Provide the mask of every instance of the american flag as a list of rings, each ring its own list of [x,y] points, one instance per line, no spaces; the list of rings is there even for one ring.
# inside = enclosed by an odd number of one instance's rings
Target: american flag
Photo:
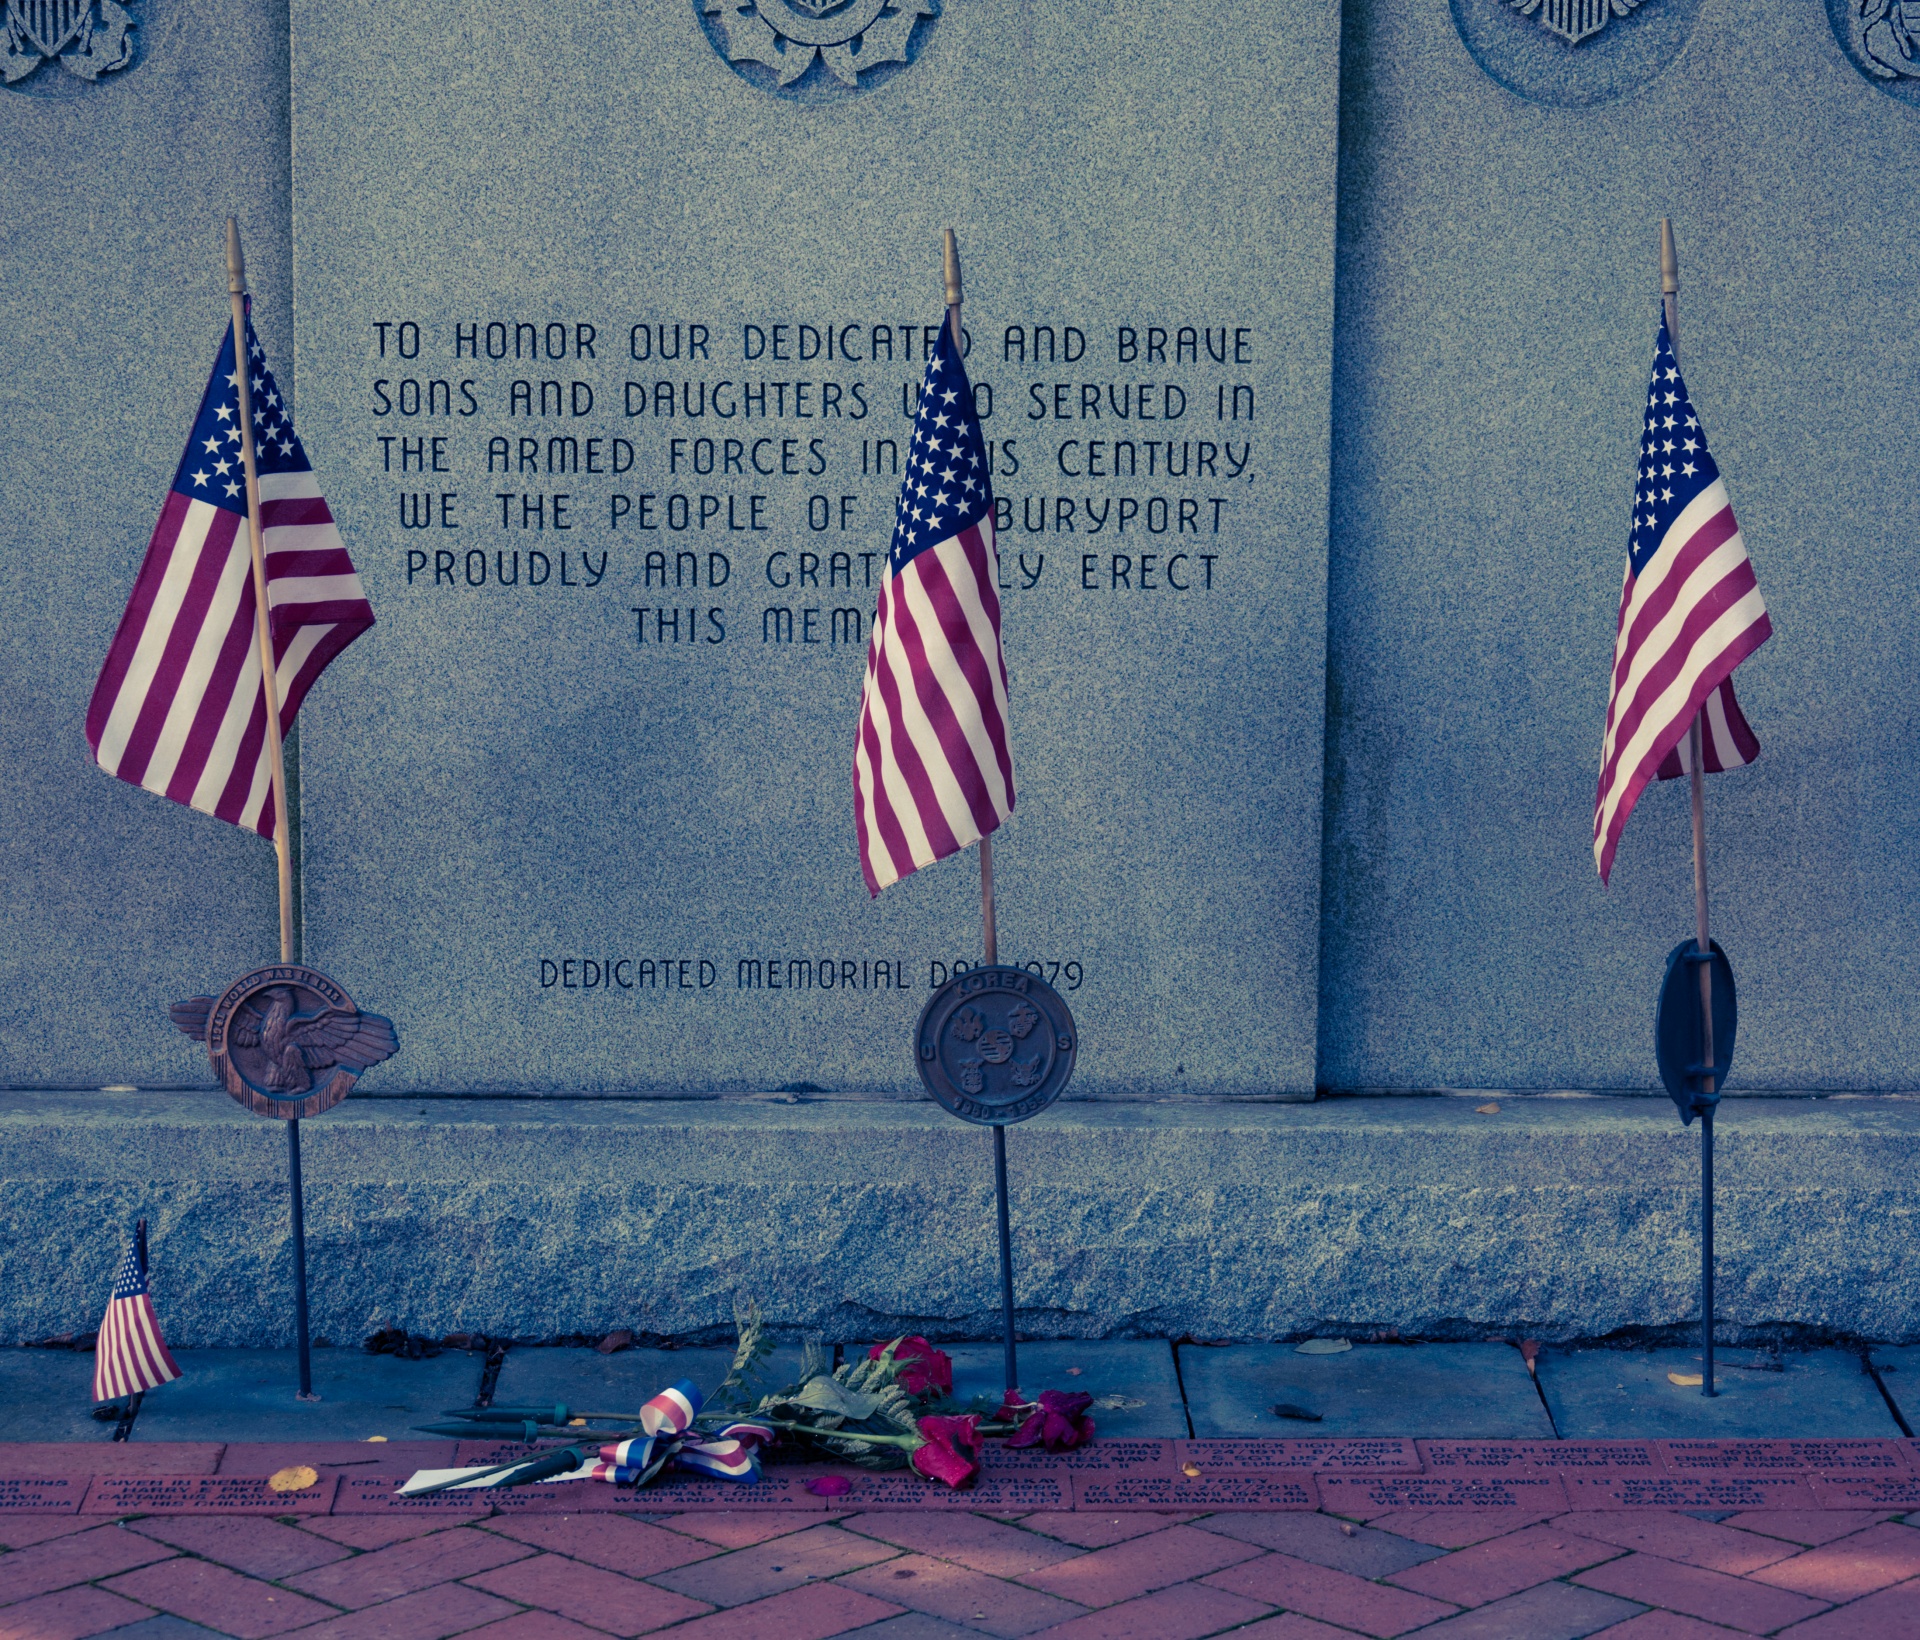
[[[1727,494],[1680,373],[1663,316],[1649,389],[1595,808],[1593,850],[1603,883],[1607,880],[1624,826],[1647,782],[1688,774],[1688,730],[1697,712],[1703,715],[1703,772],[1716,773],[1750,763],[1759,755],[1759,744],[1735,700],[1731,674],[1772,632]]]
[[[147,1274],[145,1227],[142,1223],[122,1262],[97,1339],[93,1397],[96,1402],[109,1402],[141,1392],[183,1376],[163,1340],[150,1295]]]
[[[111,775],[272,838],[275,826],[249,542],[233,332],[229,324],[190,437],[90,703],[86,735],[99,765]],[[372,612],[250,321],[246,329],[270,616],[284,734],[311,684],[336,654],[374,623]]]
[[[855,814],[863,870],[871,895],[913,871],[959,851],[996,829],[1012,813],[1015,797],[1007,728],[1008,707],[997,592],[998,559],[987,454],[966,373],[948,324],[941,324],[938,347],[928,361],[871,634],[854,762]]]

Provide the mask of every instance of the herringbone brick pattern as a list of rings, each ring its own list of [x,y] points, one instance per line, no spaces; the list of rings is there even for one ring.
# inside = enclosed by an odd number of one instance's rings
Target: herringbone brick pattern
[[[1534,1508],[1370,1509],[1368,1522],[1322,1512],[1056,1510],[988,1515],[959,1509],[703,1510],[645,1516],[474,1506],[417,1515],[98,1514],[0,1510],[0,1640],[285,1640],[591,1640],[648,1636],[904,1640],[1045,1636],[1066,1640],[1336,1640],[1342,1636],[1444,1640],[1726,1640],[1765,1635],[1807,1640],[1920,1640],[1920,1513],[1837,1507],[1821,1510],[1563,1510],[1542,1520]]]

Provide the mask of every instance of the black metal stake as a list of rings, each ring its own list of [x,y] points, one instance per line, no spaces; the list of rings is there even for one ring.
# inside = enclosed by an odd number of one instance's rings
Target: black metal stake
[[[1714,1217],[1713,1124],[1716,1101],[1701,1105],[1702,1222],[1703,1395],[1714,1398],[1717,1394],[1714,1357]]]
[[[288,1119],[290,1188],[295,1274],[295,1296],[299,1384],[298,1399],[305,1401],[318,1400],[312,1389],[304,1218],[304,1211],[299,1118]]]
[[[1001,1294],[1003,1314],[1005,1387],[1010,1397],[1017,1388],[1014,1291],[1010,1233],[1005,1131],[1002,1126],[994,1126],[993,1135],[999,1241]]]

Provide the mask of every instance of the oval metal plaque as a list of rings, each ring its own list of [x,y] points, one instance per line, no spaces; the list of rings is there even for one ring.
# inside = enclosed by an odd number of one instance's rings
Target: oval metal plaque
[[[1691,937],[1679,943],[1669,954],[1656,1010],[1656,1059],[1664,1085],[1686,1124],[1690,1125],[1698,1108],[1700,1082],[1697,1069],[1702,1051],[1697,946]],[[1712,941],[1710,990],[1713,1010],[1715,1092],[1724,1091],[1733,1058],[1737,1028],[1737,995],[1730,963],[1717,941]]]
[[[979,1125],[1006,1126],[1025,1120],[1053,1103],[1069,1082],[1077,1053],[1077,1029],[1064,999],[1038,975],[1015,966],[980,966],[954,975],[925,1004],[915,1032],[915,1060],[928,1091],[949,1112]]]

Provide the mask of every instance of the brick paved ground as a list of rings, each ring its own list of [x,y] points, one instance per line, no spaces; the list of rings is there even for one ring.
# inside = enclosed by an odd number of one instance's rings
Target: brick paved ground
[[[1892,1465],[1869,1477],[1787,1467],[1776,1450],[1742,1470],[1737,1448],[1716,1486],[1766,1486],[1798,1507],[1670,1509],[1643,1473],[1635,1507],[1569,1509],[1557,1474],[1544,1495],[1412,1472],[1319,1486],[1353,1515],[1309,1508],[1103,1509],[1079,1500],[1088,1470],[1061,1463],[1075,1507],[1036,1512],[858,1506],[858,1495],[813,1507],[637,1512],[642,1501],[581,1483],[535,1501],[496,1512],[470,1499],[412,1511],[391,1508],[386,1478],[351,1495],[334,1481],[355,1466],[328,1467],[302,1513],[283,1512],[253,1489],[263,1465],[240,1449],[179,1448],[175,1512],[122,1513],[87,1464],[136,1466],[148,1480],[169,1474],[165,1448],[67,1448],[47,1489],[24,1448],[0,1457],[0,1640],[206,1640],[300,1636],[305,1640],[586,1640],[653,1635],[818,1640],[851,1633],[883,1640],[1045,1635],[1067,1640],[1192,1640],[1223,1633],[1264,1640],[1420,1635],[1435,1640],[1728,1640],[1747,1634],[1814,1640],[1920,1640],[1920,1454],[1907,1443],[1859,1443],[1848,1461]],[[704,1482],[700,1500],[733,1497]]]

